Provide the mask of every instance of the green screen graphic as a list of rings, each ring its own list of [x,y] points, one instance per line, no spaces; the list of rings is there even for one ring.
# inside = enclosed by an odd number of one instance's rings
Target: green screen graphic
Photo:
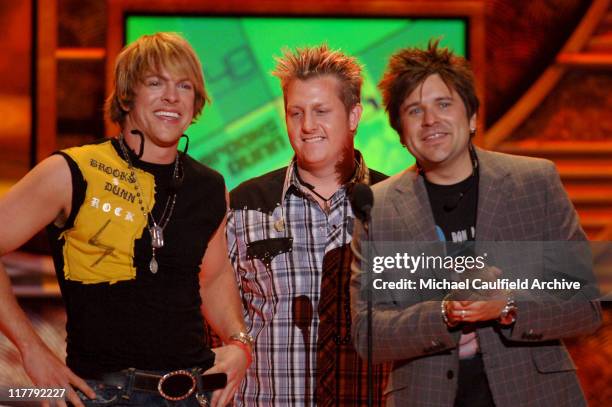
[[[198,121],[189,127],[187,133],[190,137],[189,155],[224,174],[229,190],[248,179],[288,164],[293,154],[286,132],[282,91],[278,80],[270,74],[275,65],[274,57],[281,55],[282,48],[317,45],[326,42],[331,48],[339,48],[358,59],[363,66],[362,102],[364,110],[355,141],[356,147],[363,153],[367,166],[391,175],[414,163],[414,159],[401,145],[397,134],[389,125],[376,84],[380,79],[391,54],[401,48],[409,46],[425,47],[430,38],[441,38],[441,45],[449,48],[460,55],[465,55],[466,39],[466,22],[461,19],[280,18],[189,16],[129,16],[126,20],[126,39],[128,44],[142,35],[162,31],[179,32],[191,43],[202,62],[207,89],[213,101],[212,105],[207,105]]]

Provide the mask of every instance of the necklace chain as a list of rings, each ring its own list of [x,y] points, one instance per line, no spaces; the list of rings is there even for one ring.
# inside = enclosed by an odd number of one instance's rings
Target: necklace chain
[[[119,145],[123,156],[127,163],[132,176],[136,184],[135,189],[141,211],[146,220],[146,225],[150,235],[151,239],[152,257],[149,266],[150,271],[154,274],[158,272],[158,264],[155,255],[155,250],[164,247],[164,241],[163,232],[171,217],[175,206],[177,194],[175,190],[172,195],[168,196],[163,212],[157,223],[155,220],[152,213],[153,208],[145,207],[143,188],[139,182],[135,169],[130,159],[124,139],[123,134],[120,134],[119,141]],[[179,159],[177,154],[174,161],[173,179],[176,179],[179,171]],[[152,224],[149,224],[149,218]]]
[[[331,209],[329,202],[334,196],[337,191],[333,192],[328,198],[326,198],[320,194],[315,190],[315,186],[304,181],[302,179],[299,174],[298,168],[296,163],[294,168],[297,179],[299,182],[299,184],[307,189],[323,201],[323,210],[328,213]],[[355,164],[355,168],[352,176],[349,180],[349,182],[354,179],[355,175],[360,171],[361,165],[359,161],[355,158],[354,160]]]

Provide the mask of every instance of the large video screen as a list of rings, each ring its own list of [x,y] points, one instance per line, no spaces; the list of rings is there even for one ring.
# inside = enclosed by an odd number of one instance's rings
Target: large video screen
[[[390,175],[402,170],[413,163],[415,159],[401,146],[397,133],[390,127],[376,86],[382,75],[390,55],[398,49],[409,46],[425,46],[431,38],[440,38],[442,45],[461,55],[466,55],[467,25],[465,19],[332,18],[181,16],[164,16],[130,15],[125,20],[126,43],[132,42],[141,35],[162,31],[179,32],[190,42],[202,61],[206,85],[214,103],[206,106],[202,115],[187,131],[190,138],[189,152],[193,157],[219,171],[225,176],[229,190],[243,181],[288,164],[293,154],[286,133],[282,92],[278,79],[269,74],[275,67],[274,56],[280,56],[284,47],[310,46],[325,43],[358,58],[363,67],[364,84],[362,90],[362,102],[364,110],[355,141],[356,146],[363,154],[368,166]]]

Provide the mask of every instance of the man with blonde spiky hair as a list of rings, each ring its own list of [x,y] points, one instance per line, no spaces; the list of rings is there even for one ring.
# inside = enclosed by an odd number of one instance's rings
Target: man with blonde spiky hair
[[[67,312],[67,364],[59,360],[38,336],[12,294],[9,280],[0,263],[0,329],[21,351],[24,368],[36,386],[65,391],[66,398],[76,407],[105,405],[122,406],[225,406],[231,399],[251,359],[251,344],[245,330],[237,287],[228,257],[225,232],[227,202],[223,176],[176,149],[181,136],[201,111],[207,99],[200,63],[188,41],[173,33],[147,34],[121,50],[115,66],[115,87],[107,102],[109,117],[122,129],[118,137],[94,144],[64,149],[41,162],[0,200],[0,255],[20,246],[47,224],[57,276]],[[227,345],[211,350],[205,343],[204,316]],[[66,400],[56,400],[59,407],[66,407]]]
[[[227,232],[230,255],[239,283],[246,312],[247,330],[255,338],[255,359],[235,399],[238,406],[358,406],[366,404],[366,367],[351,345],[349,282],[350,244],[354,216],[349,203],[349,194],[356,182],[374,183],[384,178],[383,174],[368,169],[353,143],[362,110],[360,102],[361,68],[355,59],[325,45],[284,51],[273,74],[280,79],[283,90],[287,131],[295,155],[288,166],[245,182],[231,192]],[[382,401],[382,369],[376,368],[375,404]]]

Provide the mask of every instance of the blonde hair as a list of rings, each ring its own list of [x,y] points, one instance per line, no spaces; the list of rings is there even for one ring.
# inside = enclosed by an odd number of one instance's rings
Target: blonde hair
[[[312,47],[296,48],[294,52],[287,48],[283,49],[283,57],[276,57],[277,65],[272,75],[280,79],[286,103],[286,93],[288,85],[295,79],[304,80],[325,75],[332,75],[340,81],[339,96],[347,111],[360,102],[361,87],[363,80],[361,74],[361,66],[354,57],[350,57],[339,50],[331,50],[326,43],[318,46]]]
[[[158,73],[164,68],[175,74],[186,77],[193,83],[195,96],[194,101],[194,120],[199,116],[205,104],[210,101],[205,89],[202,68],[198,58],[190,44],[178,34],[160,32],[150,35],[144,35],[134,42],[126,46],[117,57],[114,73],[114,88],[106,101],[105,110],[110,120],[122,126],[128,113],[124,106],[129,109],[133,108],[136,85],[144,79],[145,75],[152,73]]]

